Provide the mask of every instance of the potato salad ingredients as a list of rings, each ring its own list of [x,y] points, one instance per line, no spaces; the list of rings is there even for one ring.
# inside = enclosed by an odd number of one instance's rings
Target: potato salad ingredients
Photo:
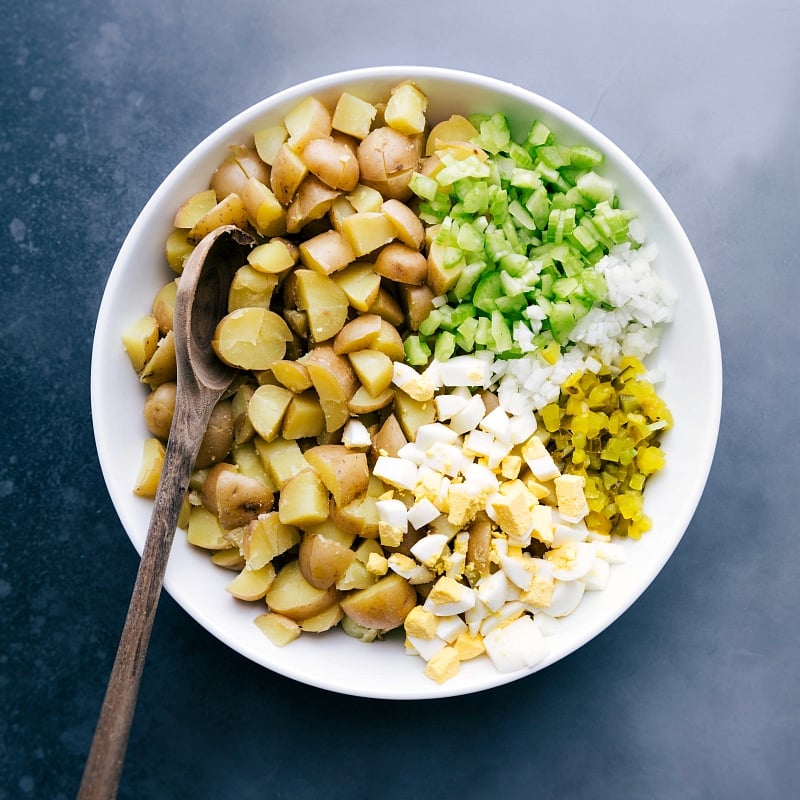
[[[548,639],[588,592],[603,590],[624,553],[619,538],[638,538],[652,526],[644,507],[645,484],[665,463],[659,441],[673,421],[654,385],[661,377],[644,366],[670,317],[675,295],[655,270],[656,250],[603,171],[603,154],[579,142],[560,142],[540,120],[516,137],[506,117],[492,113],[434,119],[422,88],[406,81],[381,98],[344,93],[331,105],[311,96],[231,149],[210,177],[208,188],[184,200],[165,246],[165,261],[177,276],[197,242],[218,226],[232,224],[249,230],[256,243],[237,270],[212,344],[217,355],[239,375],[215,410],[191,480],[181,524],[191,545],[208,550],[213,564],[235,572],[227,588],[233,599],[262,605],[254,623],[276,647],[337,627],[365,643],[402,631],[406,652],[424,660],[424,675],[440,683],[453,678],[465,661],[486,657],[501,673],[533,668],[547,657]],[[173,273],[147,312],[121,334],[133,366],[150,390],[142,409],[148,432],[134,492],[154,496],[174,408],[176,370],[170,320],[177,282]]]

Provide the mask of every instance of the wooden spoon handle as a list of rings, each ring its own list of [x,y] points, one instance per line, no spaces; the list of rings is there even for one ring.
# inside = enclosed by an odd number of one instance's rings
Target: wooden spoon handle
[[[193,464],[197,454],[193,442],[201,437],[207,421],[185,419],[179,421],[177,416],[181,407],[178,402],[176,417],[168,443],[160,481],[154,504],[152,516],[125,623],[78,794],[78,800],[111,800],[116,796],[149,640],[170,550]],[[188,431],[193,424],[199,426],[199,436]]]

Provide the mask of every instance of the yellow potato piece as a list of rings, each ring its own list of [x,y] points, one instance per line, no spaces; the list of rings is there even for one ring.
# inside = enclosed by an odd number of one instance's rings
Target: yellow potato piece
[[[291,391],[281,386],[267,384],[258,387],[249,402],[248,407],[248,416],[255,430],[261,438],[268,442],[276,438],[280,432],[285,414],[291,401],[295,396]]]
[[[249,567],[253,569],[259,569],[300,542],[301,534],[297,527],[285,524],[280,521],[278,512],[273,511],[262,515],[249,523],[243,534],[241,548],[241,552]]]
[[[125,328],[122,334],[122,341],[133,367],[137,372],[141,371],[146,363],[153,355],[158,345],[159,335],[158,325],[154,316],[148,315],[138,319]]]
[[[218,323],[212,343],[213,348],[220,359],[231,366],[249,370],[268,370],[274,362],[284,357],[286,350],[286,343],[292,339],[291,331],[283,318],[265,308],[255,307],[248,307],[235,310],[227,315]]]
[[[285,524],[300,527],[321,523],[328,518],[330,505],[328,492],[319,476],[310,467],[286,481],[282,488],[280,495],[278,509],[280,521]]]
[[[301,633],[301,629],[298,623],[280,614],[272,612],[268,612],[255,618],[254,623],[270,640],[275,645],[279,647],[285,646],[298,638]]]
[[[302,573],[298,560],[293,560],[282,567],[266,593],[266,601],[269,609],[296,621],[300,621],[314,617],[337,603],[339,594],[335,587],[320,590],[307,582]]]
[[[270,563],[258,569],[253,569],[246,567],[230,582],[226,588],[228,592],[238,599],[249,601],[254,601],[264,598],[269,588],[275,580],[276,574],[274,566]]]
[[[341,330],[347,319],[349,304],[345,294],[335,281],[325,275],[309,269],[297,269],[295,273],[297,280],[297,308],[307,314],[310,337],[316,342],[322,342],[332,338]]]
[[[144,441],[141,465],[134,486],[134,494],[143,497],[155,497],[161,475],[165,454],[165,447],[159,439],[149,438]]]

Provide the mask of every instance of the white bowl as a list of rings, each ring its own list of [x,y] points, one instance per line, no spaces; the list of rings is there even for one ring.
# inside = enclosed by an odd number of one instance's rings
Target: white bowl
[[[141,554],[152,504],[131,494],[147,432],[141,417],[145,390],[134,373],[119,339],[124,326],[149,311],[154,292],[170,278],[162,251],[175,210],[188,195],[207,187],[208,178],[231,144],[245,141],[258,129],[278,119],[302,98],[310,94],[331,102],[345,89],[365,98],[381,98],[402,79],[414,79],[429,98],[429,121],[457,113],[503,111],[520,134],[538,117],[566,143],[582,142],[605,153],[604,173],[615,179],[623,204],[638,211],[650,241],[658,245],[656,266],[678,292],[675,316],[651,365],[665,369],[666,380],[659,390],[673,412],[675,426],[663,439],[667,467],[649,482],[644,507],[655,525],[640,541],[626,541],[627,562],[613,567],[608,589],[587,594],[578,608],[549,639],[549,656],[532,671],[498,674],[486,657],[465,663],[456,677],[440,686],[424,676],[421,659],[405,655],[400,638],[365,645],[336,630],[319,636],[305,635],[285,648],[277,648],[252,624],[259,607],[234,600],[224,589],[232,574],[213,566],[206,555],[189,546],[180,531],[176,535],[164,587],[175,600],[209,632],[241,654],[274,671],[307,684],[351,695],[398,699],[434,698],[475,692],[515,680],[562,659],[605,629],[641,595],[671,556],[689,524],[705,486],[714,453],[720,419],[722,384],[719,340],[713,308],[700,265],[681,226],[663,198],[629,157],[589,124],[554,103],[523,88],[483,76],[433,67],[383,67],[333,74],[281,91],[237,115],[211,134],[179,163],[150,198],[124,241],[108,281],[97,322],[92,361],[92,412],[99,459],[112,501],[134,546]]]

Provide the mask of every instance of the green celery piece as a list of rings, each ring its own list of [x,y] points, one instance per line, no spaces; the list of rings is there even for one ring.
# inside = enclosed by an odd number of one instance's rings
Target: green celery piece
[[[474,340],[476,345],[480,345],[485,347],[491,344],[491,323],[489,317],[479,317],[477,320],[477,326]]]
[[[487,267],[485,261],[478,261],[468,264],[463,268],[455,285],[452,291],[456,299],[461,301],[469,297],[474,287]]]
[[[423,366],[427,364],[431,354],[430,348],[424,340],[418,335],[412,334],[405,339],[404,344],[404,348],[406,356],[406,362],[413,366]]]
[[[557,145],[545,145],[537,148],[537,154],[542,160],[546,164],[550,167],[557,170],[570,164],[570,152],[568,147]]]
[[[551,133],[547,126],[539,120],[533,122],[526,139],[526,144],[532,147],[538,147],[546,144],[550,141]]]
[[[470,117],[470,121],[479,131],[478,136],[473,139],[473,143],[490,153],[505,152],[511,143],[511,135],[507,119],[499,112],[487,117]]]
[[[556,280],[553,284],[552,290],[555,296],[560,299],[565,299],[579,289],[580,285],[578,280],[573,277],[567,277]]]
[[[476,333],[479,326],[479,321],[477,317],[472,317],[465,320],[458,327],[455,334],[457,344],[464,352],[470,352],[474,351]]]
[[[587,145],[574,145],[569,148],[570,162],[572,165],[580,169],[591,170],[603,163],[604,157],[602,153]]]
[[[563,345],[568,339],[569,334],[575,326],[576,320],[575,311],[573,307],[569,302],[563,301],[557,301],[552,303],[550,311],[548,315],[549,328],[555,340]]]
[[[534,218],[518,199],[514,199],[509,203],[508,208],[509,213],[519,225],[528,230],[536,230],[537,227]]]
[[[456,345],[456,337],[451,331],[443,331],[438,334],[434,347],[433,355],[436,360],[441,361],[446,361],[453,355]]]
[[[546,227],[550,209],[550,200],[547,190],[542,186],[534,190],[524,205],[530,213],[538,230],[542,230]]]
[[[476,314],[476,307],[471,303],[462,303],[454,308],[450,317],[450,328],[457,328],[465,321],[475,316]]]
[[[488,313],[496,309],[496,300],[503,294],[502,279],[499,271],[493,271],[481,277],[476,287],[472,300],[475,307]]]
[[[409,184],[410,190],[418,197],[424,200],[432,201],[439,190],[439,186],[436,180],[415,171],[411,177]]]
[[[419,324],[419,333],[424,336],[430,336],[438,330],[443,320],[443,315],[440,309],[433,308],[426,318]]]
[[[508,351],[513,347],[513,338],[509,327],[503,315],[500,311],[493,311],[491,318],[491,331],[492,343],[496,352],[501,353]]]
[[[593,171],[589,171],[580,176],[577,181],[577,187],[583,196],[594,203],[595,205],[604,201],[608,202],[614,197],[615,191],[613,183],[609,180],[601,176]]]

